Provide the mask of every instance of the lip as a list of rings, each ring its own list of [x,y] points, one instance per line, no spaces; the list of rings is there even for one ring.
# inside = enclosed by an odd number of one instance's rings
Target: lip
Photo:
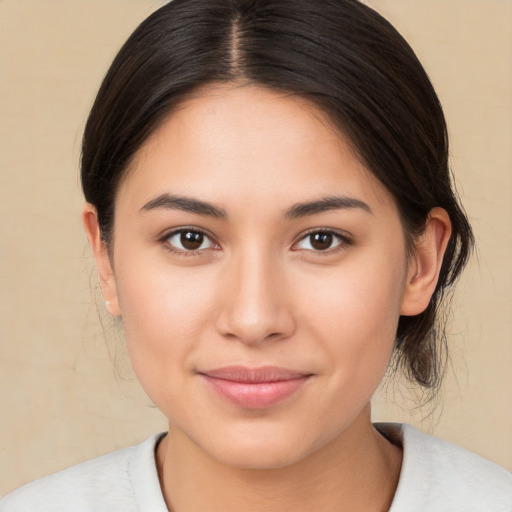
[[[255,368],[250,368],[239,366],[229,366],[199,373],[214,392],[239,407],[250,409],[263,409],[279,403],[299,390],[312,375],[283,368],[270,366]]]

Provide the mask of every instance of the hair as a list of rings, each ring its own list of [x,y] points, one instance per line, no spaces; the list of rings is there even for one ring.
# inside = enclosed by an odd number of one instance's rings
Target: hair
[[[369,7],[356,0],[172,0],[142,22],[119,51],[104,79],[93,106],[84,132],[81,165],[82,186],[86,200],[96,207],[103,241],[111,247],[116,191],[136,152],[173,109],[197,88],[215,83],[252,84],[297,95],[313,102],[350,141],[358,157],[394,197],[406,235],[407,245],[423,232],[431,208],[442,207],[448,212],[452,225],[452,232],[444,258],[437,286],[427,309],[419,315],[399,318],[394,354],[396,368],[403,368],[406,376],[426,389],[436,389],[442,380],[446,342],[443,328],[437,328],[439,309],[446,291],[456,281],[468,259],[474,242],[471,228],[454,191],[448,161],[448,140],[446,123],[441,106],[428,76],[409,45],[390,23]]]

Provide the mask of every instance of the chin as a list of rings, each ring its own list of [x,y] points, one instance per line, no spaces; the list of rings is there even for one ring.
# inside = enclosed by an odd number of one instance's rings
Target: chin
[[[245,426],[240,425],[229,430],[226,435],[209,437],[202,446],[203,450],[211,457],[224,465],[240,469],[262,470],[267,469],[277,469],[289,466],[303,459],[323,443],[318,440],[310,439],[304,431],[300,432],[281,426],[273,425],[269,426],[261,424],[257,425]]]

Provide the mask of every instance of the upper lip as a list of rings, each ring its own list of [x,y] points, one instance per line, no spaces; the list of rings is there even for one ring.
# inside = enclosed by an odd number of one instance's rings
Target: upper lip
[[[250,368],[242,366],[230,366],[199,372],[201,374],[213,378],[244,383],[266,383],[284,381],[309,377],[311,374],[273,366],[267,366],[254,368]]]

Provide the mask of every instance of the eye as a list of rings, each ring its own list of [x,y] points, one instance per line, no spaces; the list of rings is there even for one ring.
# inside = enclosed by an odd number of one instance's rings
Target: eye
[[[346,237],[331,231],[317,231],[309,233],[300,240],[294,247],[301,250],[308,250],[318,252],[325,252],[338,249],[350,244],[350,240]]]
[[[211,248],[215,248],[216,244],[202,231],[191,229],[180,229],[166,236],[163,240],[170,246],[170,250],[176,252],[194,252]]]

